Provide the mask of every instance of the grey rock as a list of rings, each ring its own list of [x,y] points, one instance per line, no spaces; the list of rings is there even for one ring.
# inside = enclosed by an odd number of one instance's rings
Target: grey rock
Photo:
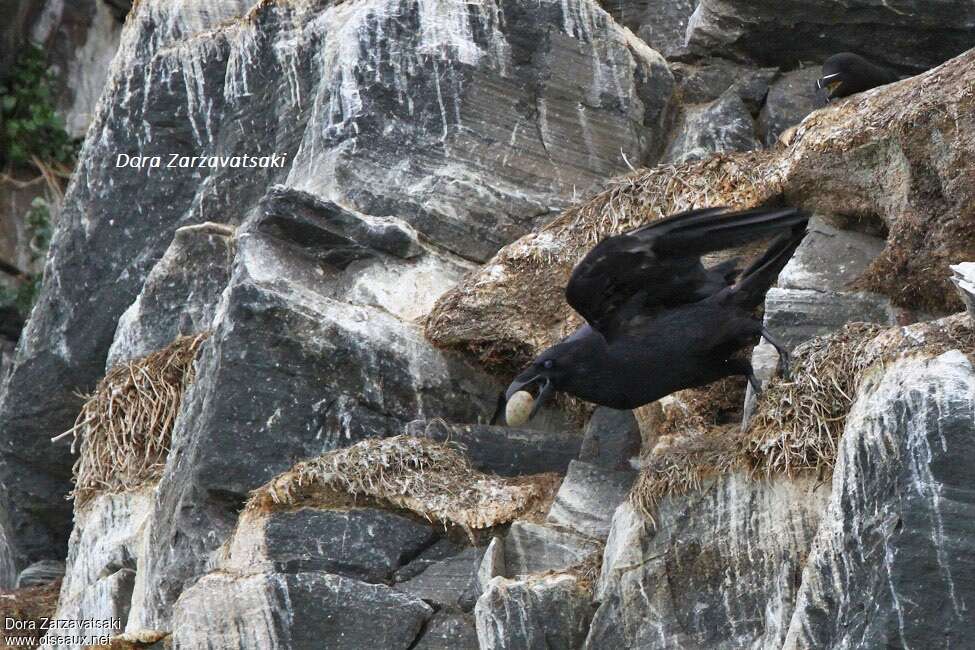
[[[372,508],[356,508],[341,510],[304,508],[294,511],[272,513],[246,525],[239,526],[230,547],[229,566],[239,570],[254,571],[258,569],[270,573],[290,573],[322,571],[359,579],[368,582],[387,581],[396,570],[435,541],[436,536],[431,526],[401,515]]]
[[[807,115],[824,104],[823,100],[817,95],[816,81],[822,75],[818,66],[810,66],[784,74],[771,85],[758,120],[758,130],[766,146],[771,147],[775,145],[780,135],[789,128],[800,123]]]
[[[577,534],[552,527],[523,521],[516,521],[510,528],[504,543],[504,561],[507,577],[511,578],[547,572],[564,570],[584,562],[600,551],[599,545],[592,540]]]
[[[297,461],[370,437],[401,434],[408,420],[436,416],[471,422],[491,412],[499,385],[466,362],[431,348],[416,324],[396,316],[393,310],[411,310],[404,294],[383,294],[386,307],[340,301],[338,288],[357,281],[379,265],[390,282],[406,277],[420,265],[441,263],[427,254],[407,260],[388,255],[356,261],[343,269],[326,264],[313,255],[297,254],[306,238],[320,235],[285,226],[262,232],[267,215],[280,215],[281,192],[273,191],[238,232],[233,276],[222,295],[213,331],[196,363],[197,378],[187,391],[173,434],[173,447],[159,488],[147,541],[152,562],[139,578],[146,581],[138,626],[153,629],[168,629],[171,606],[188,581],[204,572],[207,556],[229,536],[248,493]],[[431,286],[442,290],[457,276],[428,266]]]
[[[681,56],[687,54],[686,41],[686,32],[688,21],[693,12],[698,0],[647,0],[647,9],[638,31],[638,36],[668,58]]]
[[[809,222],[809,231],[790,261],[779,275],[777,286],[787,289],[809,289],[826,292],[836,292],[849,291],[853,282],[857,280],[884,249],[886,241],[882,238],[834,227],[819,217],[815,216]]]
[[[906,0],[896,3],[879,3],[872,0],[829,0],[813,3],[796,0],[702,0],[689,21],[687,31],[688,45],[695,52],[749,58],[762,64],[791,67],[802,61],[822,61],[836,52],[854,51],[877,63],[906,71],[919,72],[939,64],[974,46],[975,7],[965,0],[949,0],[935,4],[914,0]]]
[[[587,463],[609,469],[627,469],[631,467],[631,460],[639,456],[642,441],[638,424],[631,411],[611,409],[606,407],[596,407],[585,428],[579,459]]]
[[[415,257],[422,252],[416,233],[410,226],[392,217],[372,217],[343,208],[330,201],[322,201],[312,194],[293,190],[283,186],[274,186],[270,190],[266,209],[254,224],[257,231],[287,242],[306,255],[312,256],[325,265],[344,270],[353,262],[374,256],[379,251],[404,259]]]
[[[656,514],[657,527],[647,524],[626,503],[618,510],[607,546],[597,591],[600,603],[584,647],[593,649],[616,648],[648,650],[670,648],[710,648],[728,650],[745,647],[780,648],[791,618],[793,605],[799,586],[797,578],[812,544],[829,491],[814,479],[753,481],[746,474],[732,474],[705,485],[702,490],[662,500]]]
[[[604,541],[609,536],[611,519],[616,509],[625,499],[636,477],[636,471],[613,471],[578,461],[572,461],[547,517],[547,521],[574,531],[585,536]]]
[[[611,14],[616,21],[637,33],[641,39],[666,57],[679,56],[685,53],[684,41],[687,22],[698,0],[599,0],[601,5]]]
[[[673,63],[671,67],[677,84],[677,93],[684,104],[698,104],[711,102],[717,99],[730,89],[743,101],[751,114],[757,116],[761,107],[764,103],[771,83],[779,74],[778,68],[756,68],[724,59],[717,58],[693,63]]]
[[[482,260],[626,167],[621,151],[635,164],[652,161],[662,147],[674,83],[664,60],[587,0],[550,3],[477,1],[460,21],[439,4],[366,1],[352,11],[327,4],[256,4],[251,0],[138,3],[127,19],[113,66],[101,66],[107,77],[56,232],[38,304],[20,342],[0,406],[2,507],[10,511],[4,533],[20,568],[35,560],[62,557],[72,517],[66,500],[72,460],[65,445],[50,445],[47,439],[69,428],[78,412],[77,392],[90,391],[102,374],[120,315],[132,304],[178,227],[216,220],[239,226],[275,183],[316,196],[325,205],[341,206],[377,227],[355,235],[384,250],[376,259],[354,261],[345,274],[305,267],[344,299],[381,307],[408,321],[423,315],[423,306],[470,267],[459,258]],[[356,394],[322,386],[291,425],[309,439],[266,465],[271,472],[329,443],[311,444],[310,419],[362,414],[347,441],[366,430],[385,431],[390,418],[376,403],[364,410]],[[289,310],[279,302],[291,303],[268,281],[250,294],[243,279],[228,290],[227,318],[245,317],[244,301],[272,332],[288,329],[280,318],[328,324],[314,309]],[[148,156],[278,156],[281,166],[270,168],[116,167],[118,154]],[[276,356],[276,342],[265,340],[246,347],[255,358],[238,358],[238,380],[276,382],[259,374],[266,367],[310,386],[326,369],[287,368],[295,359]],[[259,406],[241,406],[242,428],[270,440],[262,426],[276,411],[275,399],[308,399],[288,385]],[[355,366],[355,352],[328,347],[302,353],[335,355],[350,380],[380,365]],[[392,216],[403,220],[434,253],[404,259],[388,251],[411,249],[399,221],[379,222]],[[410,418],[445,416],[477,422],[480,408],[431,410]],[[210,491],[232,511],[250,480],[225,491],[217,485]],[[196,452],[176,433],[185,473]],[[232,344],[218,338],[206,345],[226,352]],[[187,418],[199,418],[199,408],[187,404]],[[221,367],[216,354],[207,373]],[[225,536],[226,526],[206,526]]]
[[[234,228],[223,224],[206,223],[178,228],[169,247],[147,276],[143,289],[135,301],[121,316],[106,363],[109,369],[118,363],[143,356],[166,346],[178,336],[198,333],[210,329],[219,297],[229,279],[234,253]]]
[[[363,583],[353,579],[317,572],[303,572],[294,574],[267,574],[237,575],[216,573],[205,576],[184,592],[174,608],[173,647],[181,650],[196,648],[328,648],[332,650],[361,650],[365,648],[409,649],[434,610],[414,597],[394,591],[387,586]]]
[[[507,575],[507,570],[505,565],[504,544],[503,538],[499,536],[494,536],[487,547],[479,565],[476,578],[476,583],[479,594],[484,592],[487,588],[488,583],[495,577]]]
[[[164,252],[176,227],[205,221],[204,214],[224,211],[230,201],[248,203],[250,178],[238,169],[211,174],[197,170],[118,170],[114,164],[118,152],[200,155],[201,148],[185,109],[185,96],[176,99],[170,89],[145,83],[148,78],[171,78],[164,70],[174,62],[166,57],[154,58],[156,49],[172,43],[172,29],[186,38],[247,10],[250,4],[234,0],[211,5],[189,17],[175,15],[170,23],[161,18],[166,9],[142,5],[143,17],[129,22],[126,38],[122,38],[122,64],[101,70],[110,72],[104,101],[97,106],[87,146],[82,148],[74,182],[68,188],[53,239],[40,296],[18,346],[14,363],[0,400],[0,478],[3,484],[0,506],[8,510],[9,520],[3,531],[20,567],[39,559],[63,558],[71,524],[71,507],[64,497],[70,490],[71,458],[68,445],[50,445],[49,438],[71,427],[79,405],[76,394],[91,389],[103,373],[106,357],[120,315],[135,299],[149,270]],[[206,87],[216,81],[218,70],[186,66],[200,72],[199,82]],[[39,393],[45,396],[43,408],[36,407]],[[252,141],[238,143],[253,153]],[[235,128],[247,130],[247,124],[235,121]],[[228,183],[221,188],[216,178],[222,176]],[[146,48],[136,47],[144,35]],[[196,203],[196,191],[202,187],[201,199]],[[138,98],[130,93],[138,86]]]
[[[76,526],[71,535],[57,610],[57,618],[79,622],[86,620],[119,620],[124,628],[131,611],[139,572],[147,560],[144,554],[144,535],[151,508],[151,495],[147,492],[132,492],[123,494],[104,494],[95,496],[76,512]]]
[[[680,123],[676,128],[675,137],[668,147],[663,157],[664,162],[680,163],[705,158],[715,153],[741,151],[747,151],[762,148],[755,134],[755,124],[748,109],[736,92],[729,90],[711,104],[695,107],[687,107]]]
[[[963,263],[951,266],[953,273],[952,281],[956,286],[970,316],[975,320],[975,263],[969,262]]]
[[[447,537],[443,537],[423,550],[406,564],[397,570],[393,576],[393,582],[397,583],[409,580],[417,576],[436,563],[451,558],[464,551],[467,547],[456,542]]]
[[[463,446],[474,467],[480,470],[506,476],[524,475],[546,472],[564,472],[571,461],[578,456],[582,443],[582,438],[577,432],[561,430],[557,432],[496,426],[451,424],[437,420],[411,422],[405,431],[411,435],[430,437],[439,441],[449,440]]]
[[[970,550],[975,504],[971,467],[975,460],[975,376],[970,359],[956,350],[933,358],[911,357],[868,372],[849,413],[833,475],[831,496],[801,577],[801,584],[783,648],[840,647],[969,647],[975,644],[975,633],[966,604],[975,601],[975,581]]]
[[[629,501],[625,501],[613,513],[609,535],[605,543],[599,577],[594,590],[594,601],[601,602],[608,599],[611,588],[620,578],[622,574],[642,562],[642,548],[638,541],[652,538],[654,534],[654,525],[633,508]]]
[[[829,333],[852,321],[893,324],[894,316],[888,298],[866,292],[827,292],[805,289],[791,289],[773,288],[766,294],[765,313],[765,326],[790,349],[811,338]]]
[[[475,612],[478,639],[481,650],[571,650],[580,647],[585,638],[592,614],[592,608],[588,592],[579,585],[577,578],[567,575],[557,575],[525,581],[513,581],[502,578],[493,579],[487,591],[478,599]]]
[[[64,562],[53,560],[43,560],[32,564],[21,571],[17,577],[16,584],[16,588],[20,588],[47,584],[61,578],[65,575],[65,566]]]
[[[428,622],[422,637],[413,648],[413,650],[479,650],[477,634],[473,615],[440,611],[436,613]]]
[[[476,548],[467,548],[457,554],[433,563],[418,575],[395,585],[396,590],[411,594],[438,608],[449,607],[472,610],[477,593],[477,573],[484,550]]]

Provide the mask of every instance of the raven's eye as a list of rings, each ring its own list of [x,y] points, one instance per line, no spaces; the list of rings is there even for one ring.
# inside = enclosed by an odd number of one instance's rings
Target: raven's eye
[[[543,363],[543,367],[546,369],[550,369],[554,367],[554,362],[552,359],[548,359]]]

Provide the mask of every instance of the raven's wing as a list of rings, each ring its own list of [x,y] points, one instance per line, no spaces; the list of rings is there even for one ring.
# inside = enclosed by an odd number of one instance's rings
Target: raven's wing
[[[730,268],[705,269],[700,258],[704,254],[741,245],[774,233],[800,226],[804,228],[809,216],[794,208],[763,209],[732,212],[724,208],[710,208],[680,213],[603,240],[588,253],[574,269],[566,289],[566,301],[595,329],[610,338],[623,321],[636,317],[646,317],[660,310],[699,301],[727,287],[735,274]]]

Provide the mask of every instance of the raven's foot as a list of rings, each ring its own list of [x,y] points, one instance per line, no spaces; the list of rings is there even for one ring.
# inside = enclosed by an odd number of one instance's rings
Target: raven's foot
[[[748,382],[751,386],[755,395],[757,396],[761,395],[762,391],[762,387],[760,382],[752,370],[749,367],[749,371],[746,375]]]
[[[777,366],[777,370],[781,375],[784,380],[789,381],[791,380],[791,366],[792,360],[791,355],[787,352],[780,352]]]
[[[791,380],[791,374],[790,370],[791,362],[791,356],[787,348],[779,341],[763,326],[761,329],[761,336],[775,348],[779,356],[779,360],[777,365],[777,369],[785,380]]]

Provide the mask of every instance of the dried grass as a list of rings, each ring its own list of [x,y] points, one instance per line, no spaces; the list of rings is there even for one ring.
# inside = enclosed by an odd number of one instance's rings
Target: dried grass
[[[200,347],[209,334],[179,337],[165,348],[138,359],[120,364],[109,371],[86,400],[73,427],[53,440],[72,435],[72,453],[80,440],[79,456],[73,467],[75,487],[71,495],[79,506],[98,493],[117,493],[134,490],[160,477],[169,451],[172,428],[180,408],[184,391],[194,377],[193,362]]]
[[[654,525],[656,509],[663,498],[700,490],[707,480],[735,471],[747,471],[753,478],[792,477],[802,473],[815,473],[822,479],[832,472],[849,410],[867,372],[909,355],[936,356],[950,350],[959,350],[975,361],[975,326],[965,313],[930,322],[891,328],[865,323],[851,323],[834,333],[805,342],[794,350],[791,379],[776,377],[766,385],[747,430],[741,433],[737,425],[715,425],[692,409],[683,416],[659,419],[663,434],[655,447],[644,455],[642,471],[630,494],[631,504]]]
[[[748,439],[744,441],[743,452],[753,467],[768,476],[779,474],[791,476],[799,471],[812,470],[821,473],[833,464],[846,417],[863,373],[875,360],[866,351],[873,340],[884,328],[880,325],[852,322],[830,336],[814,338],[795,349],[791,382],[778,377],[772,380],[759,398],[755,415],[750,423]]]
[[[288,507],[335,503],[335,495],[351,495],[415,513],[429,521],[458,526],[468,531],[488,528],[509,522],[532,507],[536,500],[544,496],[542,487],[525,478],[507,479],[482,473],[472,468],[460,446],[401,434],[390,438],[365,440],[347,448],[328,452],[316,458],[301,462],[253,492],[246,509],[250,512]]]
[[[545,226],[534,236],[535,244],[530,250],[530,261],[549,264],[560,260],[575,263],[579,257],[604,238],[679,212],[703,207],[724,206],[732,208],[749,208],[767,203],[782,194],[782,182],[774,163],[774,156],[765,150],[730,154],[717,154],[707,159],[679,164],[663,164],[610,180],[608,188],[588,201],[568,209],[559,217]],[[558,235],[559,247],[548,247],[543,244],[554,235]]]
[[[738,427],[730,424],[699,432],[661,437],[655,448],[643,457],[644,466],[630,493],[629,499],[632,506],[656,527],[655,513],[661,500],[668,496],[681,495],[700,490],[707,480],[743,467],[743,460],[739,452],[741,435]]]
[[[0,637],[0,650],[11,648],[37,648],[39,638],[45,634],[45,630],[40,629],[43,621],[54,617],[60,592],[61,580],[59,579],[48,584],[0,592],[0,621],[6,622],[8,618],[22,622],[28,626],[33,621],[35,629],[8,629],[5,623],[3,633]]]

